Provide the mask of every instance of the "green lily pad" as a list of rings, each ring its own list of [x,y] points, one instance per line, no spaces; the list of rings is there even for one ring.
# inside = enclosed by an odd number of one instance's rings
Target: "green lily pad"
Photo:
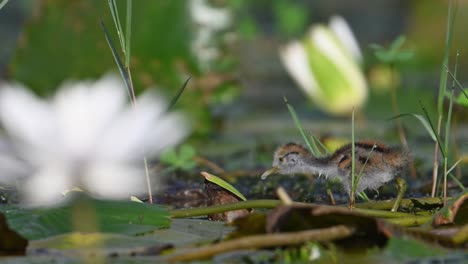
[[[29,246],[29,249],[51,248],[63,250],[72,249],[103,248],[107,250],[128,251],[138,248],[159,245],[167,245],[180,246],[192,243],[196,243],[210,241],[218,239],[222,237],[233,229],[233,227],[227,227],[224,223],[199,219],[174,219],[170,228],[156,230],[141,236],[131,236],[123,234],[101,233],[82,233],[74,232],[62,234],[44,239],[32,241]]]
[[[161,206],[125,201],[109,201],[78,198],[63,206],[52,208],[44,208],[36,209],[13,206],[9,206],[1,207],[0,209],[5,215],[10,226],[20,234],[30,240],[44,238],[74,231],[115,233],[131,235],[136,235],[162,228],[166,228],[170,226],[169,212]]]

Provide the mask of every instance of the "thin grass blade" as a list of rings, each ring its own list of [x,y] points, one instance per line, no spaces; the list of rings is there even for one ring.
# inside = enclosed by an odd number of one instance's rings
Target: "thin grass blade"
[[[289,112],[293,119],[294,123],[296,127],[299,131],[303,138],[306,143],[307,146],[311,152],[312,153],[315,155],[320,155],[320,153],[317,147],[314,142],[311,143],[307,137],[301,124],[295,110],[292,105],[289,104],[287,98],[285,97],[283,97],[285,103],[289,111]]]
[[[126,11],[126,22],[125,41],[125,63],[126,67],[130,68],[130,53],[132,29],[132,13],[133,1],[131,0],[127,0]]]
[[[409,116],[415,117],[421,123],[428,133],[433,141],[435,142],[437,141],[436,132],[437,131],[433,130],[431,125],[425,117],[421,115],[412,113],[404,113],[406,114],[401,114],[391,118],[389,120],[397,119],[397,118]]]
[[[435,127],[433,125],[430,119],[429,114],[427,111],[427,109],[423,106],[421,102],[419,102],[426,118],[425,118],[429,124],[430,127],[436,139],[436,141],[438,145],[442,155],[445,159],[446,155],[446,154],[443,148],[442,143],[440,137],[440,135],[435,131],[437,131]]]
[[[449,174],[448,174],[453,181],[457,184],[462,191],[465,191],[466,189],[466,187],[462,184],[458,178],[451,173]]]
[[[468,99],[468,94],[465,89],[458,80],[454,74],[450,71],[446,65],[443,66],[446,68],[447,72],[457,85],[457,86],[467,99]]]
[[[7,4],[9,0],[4,0],[0,2],[0,10]]]
[[[370,201],[370,200],[366,193],[364,192],[358,192],[357,195],[358,197],[365,201]]]
[[[176,94],[172,99],[169,104],[167,111],[171,110],[175,105],[182,94],[191,78],[191,76],[189,76],[184,83],[179,89]]]
[[[367,165],[368,162],[373,152],[376,147],[376,145],[374,145],[371,149],[369,153],[369,155],[366,159],[365,162],[362,167],[358,175],[358,177],[356,181],[356,185],[358,185],[360,181],[364,170]]]
[[[446,174],[450,174],[453,169],[455,169],[455,168],[462,160],[462,158],[461,158],[456,162],[447,170]]]
[[[318,146],[322,149],[318,151],[322,154],[324,153],[326,154],[330,154],[330,152],[328,148],[316,137],[315,136],[310,130],[309,132],[311,140],[317,144],[318,144]]]
[[[115,0],[108,0],[108,2],[112,17],[115,25],[122,50],[123,51],[127,50],[126,49],[125,46],[125,42],[121,25],[120,21],[119,14]]]
[[[451,124],[452,114],[453,108],[454,88],[452,87],[449,98],[449,108],[447,114],[447,118],[445,126],[444,146],[445,152],[448,153],[449,151],[450,136]]]
[[[454,5],[452,0],[450,0],[448,9],[447,24],[447,28],[445,42],[444,56],[442,65],[445,65],[441,68],[441,77],[439,85],[438,106],[438,115],[442,115],[443,111],[443,99],[446,91],[447,81],[447,72],[444,67],[444,66],[449,64],[449,56],[452,40],[454,25],[455,18],[458,5],[456,0]]]
[[[352,112],[352,129],[351,133],[352,139],[352,163],[351,161],[352,169],[351,175],[352,177],[352,187],[351,185],[352,191],[352,195],[354,195],[356,189],[355,174],[355,135],[354,131],[355,129],[354,125],[355,121],[354,114],[354,109]],[[352,197],[352,200],[354,200],[354,197]]]

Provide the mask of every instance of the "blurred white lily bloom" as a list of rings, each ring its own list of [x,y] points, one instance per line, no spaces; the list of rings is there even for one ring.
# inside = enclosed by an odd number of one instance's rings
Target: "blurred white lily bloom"
[[[323,25],[316,25],[312,27],[307,37],[303,42],[293,41],[280,49],[280,57],[288,72],[296,82],[313,101],[320,108],[328,113],[340,115],[349,114],[352,110],[360,107],[365,103],[367,96],[367,85],[359,64],[362,58],[358,45],[350,29],[345,20],[340,17],[331,17],[329,28]]]
[[[126,88],[118,76],[109,75],[95,82],[81,82],[64,84],[52,100],[44,100],[37,97],[29,90],[19,84],[8,84],[0,86],[0,122],[9,137],[13,151],[0,155],[0,181],[11,183],[21,183],[18,187],[23,193],[25,203],[29,205],[52,205],[61,201],[63,191],[78,186],[98,198],[118,199],[145,192],[144,157],[153,157],[159,154],[162,150],[179,142],[188,134],[188,126],[186,120],[179,113],[165,113],[167,106],[162,98],[152,93],[148,92],[139,97],[134,109],[127,104]]]
[[[11,155],[11,148],[9,145],[7,140],[1,137],[0,138],[0,176],[1,182],[12,184],[19,178],[27,173],[28,167],[16,158]]]
[[[354,36],[353,32],[345,20],[340,16],[331,16],[329,23],[329,28],[351,54],[357,62],[361,63],[363,58],[357,41]]]
[[[194,36],[191,47],[193,54],[197,57],[201,67],[207,69],[213,61],[219,57],[219,49],[216,43],[215,35],[219,32],[226,29],[231,25],[232,21],[230,10],[226,8],[217,8],[210,5],[207,0],[190,0],[190,11],[193,22],[196,26]]]

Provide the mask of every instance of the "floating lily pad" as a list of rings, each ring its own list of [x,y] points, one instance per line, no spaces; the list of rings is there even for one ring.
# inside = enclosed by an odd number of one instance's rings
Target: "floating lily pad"
[[[39,209],[23,208],[15,206],[1,207],[0,209],[5,215],[10,226],[20,234],[28,239],[39,239],[74,231],[94,232],[98,231],[131,235],[136,235],[162,228],[166,228],[170,226],[169,212],[164,208],[159,206],[127,201],[109,201],[86,199],[78,199],[66,205],[55,208],[43,208]]]

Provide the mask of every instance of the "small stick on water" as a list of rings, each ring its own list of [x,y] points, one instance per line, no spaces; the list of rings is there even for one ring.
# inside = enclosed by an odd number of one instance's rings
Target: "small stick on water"
[[[348,237],[354,233],[356,229],[342,225],[336,225],[336,226],[325,228],[305,231],[281,233],[257,235],[247,236],[218,243],[213,245],[209,245],[195,248],[188,248],[181,252],[175,252],[174,254],[168,255],[166,261],[171,263],[176,262],[197,260],[210,258],[221,253],[239,250],[247,250],[259,248],[265,248],[301,244],[310,241],[328,241],[340,239]]]
[[[276,191],[277,195],[281,201],[282,201],[284,205],[289,205],[293,204],[293,201],[287,193],[285,189],[282,187],[278,187]]]
[[[330,198],[330,204],[332,205],[336,205],[336,203],[332,192],[330,188],[327,186],[327,191],[326,189],[327,194]]]
[[[150,181],[148,165],[146,157],[144,157],[144,158],[145,176],[147,185],[149,201],[150,204],[153,204],[153,200],[151,188],[151,181]]]

